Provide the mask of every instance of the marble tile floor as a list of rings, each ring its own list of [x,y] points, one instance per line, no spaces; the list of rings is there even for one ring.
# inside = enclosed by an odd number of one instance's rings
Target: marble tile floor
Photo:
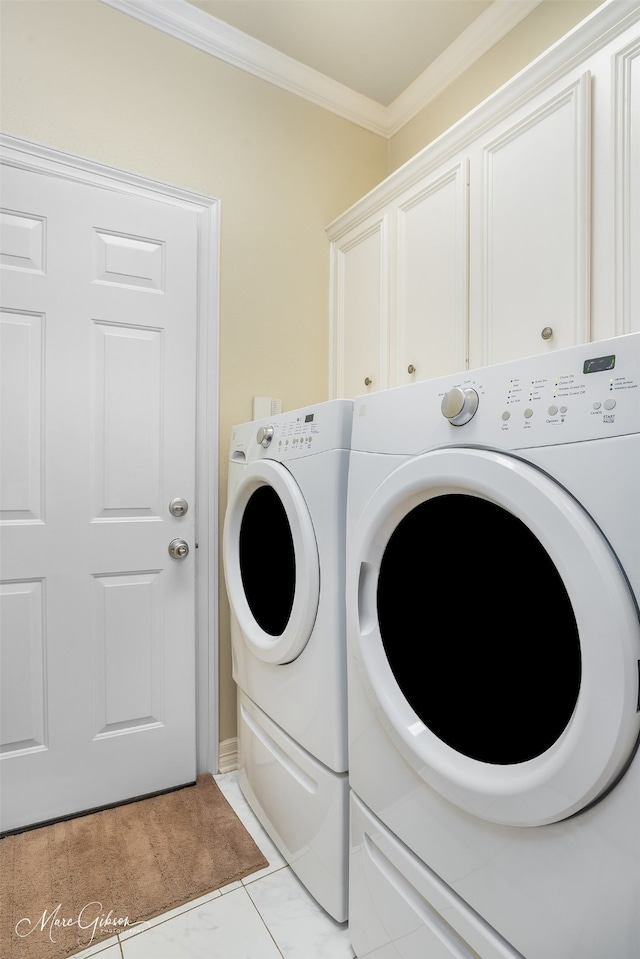
[[[276,849],[246,802],[237,782],[237,773],[214,776],[221,790],[269,862],[268,868],[151,920],[139,929],[135,928],[101,941],[75,955],[72,959],[224,959],[353,959],[354,953],[349,942],[347,924],[336,923],[312,898]]]

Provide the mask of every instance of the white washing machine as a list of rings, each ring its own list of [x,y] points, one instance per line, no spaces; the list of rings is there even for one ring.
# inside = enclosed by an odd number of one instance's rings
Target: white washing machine
[[[338,921],[346,920],[348,900],[348,766],[344,587],[346,494],[353,404],[351,400],[336,400],[235,427],[231,438],[228,497],[223,544],[225,576],[232,614],[233,675],[238,687],[238,727],[241,788],[253,809],[283,855],[318,902]]]
[[[640,334],[631,335],[362,397],[355,400],[347,516],[347,609],[351,807],[350,930],[356,955],[378,959],[471,959],[631,959],[640,955],[640,756],[636,755],[639,731],[640,591]]]

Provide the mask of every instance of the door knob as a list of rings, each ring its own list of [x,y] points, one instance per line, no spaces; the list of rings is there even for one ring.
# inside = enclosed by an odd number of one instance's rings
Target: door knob
[[[189,554],[189,546],[184,540],[177,538],[169,543],[168,551],[171,557],[175,559],[183,559]]]

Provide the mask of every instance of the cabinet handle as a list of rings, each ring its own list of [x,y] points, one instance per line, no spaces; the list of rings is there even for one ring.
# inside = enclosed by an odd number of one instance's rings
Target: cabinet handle
[[[364,380],[364,385],[368,387],[372,384],[372,380],[367,376]]]
[[[416,372],[416,367],[412,364],[410,364],[407,369],[408,374],[412,374]]]
[[[541,332],[541,338],[544,340],[549,340],[553,335],[553,329],[550,327],[544,327]]]

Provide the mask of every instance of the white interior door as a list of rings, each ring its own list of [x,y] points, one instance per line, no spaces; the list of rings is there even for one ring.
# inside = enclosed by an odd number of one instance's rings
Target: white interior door
[[[186,783],[195,779],[195,672],[194,657],[197,272],[197,214],[176,204],[5,166],[2,179],[1,454],[0,513],[1,829],[10,829]],[[187,542],[191,551],[185,558],[172,559],[167,548],[176,537]],[[183,497],[191,507],[180,517],[168,509],[173,497]]]

